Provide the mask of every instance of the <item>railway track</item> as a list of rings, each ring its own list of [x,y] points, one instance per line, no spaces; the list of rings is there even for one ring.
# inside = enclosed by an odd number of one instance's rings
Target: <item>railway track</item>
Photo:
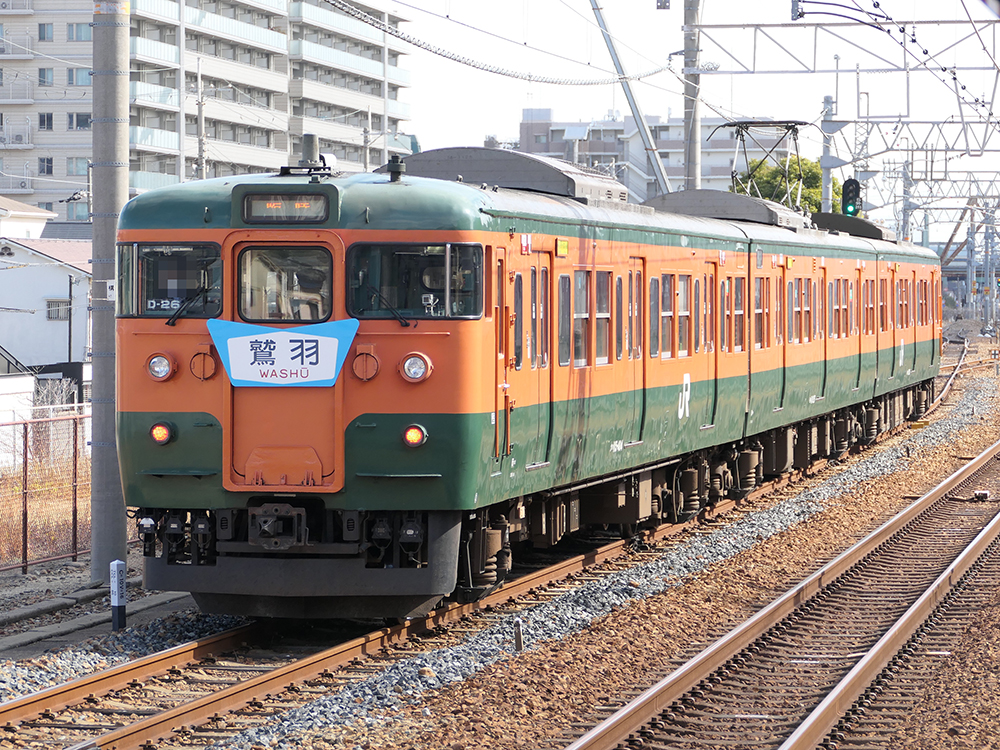
[[[571,743],[568,750],[600,750],[641,746],[676,747],[778,748],[788,750],[879,747],[877,739],[889,737],[907,710],[898,698],[914,686],[894,681],[904,669],[913,675],[929,675],[948,651],[944,637],[956,638],[970,602],[994,592],[1000,575],[1000,471],[998,442],[875,532]]]
[[[408,621],[345,640],[332,648],[313,648],[304,658],[293,658],[285,647],[274,652],[267,647],[269,629],[257,623],[203,639],[0,705],[0,739],[6,748],[52,747],[128,749],[202,747],[251,726],[263,724],[277,714],[295,708],[384,668],[389,661],[408,657],[413,652],[402,648],[432,649],[467,630],[486,627],[496,607],[528,607],[659,553],[634,551],[635,540],[618,540],[520,577],[479,602],[442,607],[425,620]],[[699,519],[680,526],[666,527],[642,533],[644,543],[653,543],[698,525]],[[712,518],[732,507],[729,503],[712,510]],[[474,617],[483,622],[463,625]]]

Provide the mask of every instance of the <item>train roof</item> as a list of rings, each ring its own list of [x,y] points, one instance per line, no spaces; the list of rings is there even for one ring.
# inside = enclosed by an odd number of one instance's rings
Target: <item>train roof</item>
[[[252,174],[183,183],[146,192],[127,202],[120,216],[119,229],[254,227],[241,216],[242,197],[249,193],[324,193],[330,197],[330,216],[324,224],[298,225],[294,228],[353,228],[357,229],[532,232],[581,237],[685,245],[688,236],[701,236],[724,244],[752,241],[772,244],[828,248],[817,252],[879,253],[910,259],[918,256],[935,263],[938,257],[928,249],[843,232],[814,230],[807,218],[771,202],[715,191],[687,191],[658,197],[657,209],[607,198],[609,189],[623,189],[619,182],[560,161],[494,149],[444,149],[405,159],[405,173],[332,174],[322,169],[284,169],[281,174]],[[538,176],[545,190],[531,190],[533,175]],[[477,167],[459,172],[464,158]],[[527,165],[519,173],[514,164]],[[485,172],[491,163],[499,169]]]

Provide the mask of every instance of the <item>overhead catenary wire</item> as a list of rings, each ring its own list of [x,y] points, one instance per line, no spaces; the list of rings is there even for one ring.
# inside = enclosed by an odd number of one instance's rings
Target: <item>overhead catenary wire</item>
[[[669,63],[642,73],[625,76],[616,76],[599,79],[582,79],[556,78],[511,70],[480,62],[433,45],[403,32],[342,0],[323,0],[334,7],[352,17],[376,28],[383,32],[433,54],[481,70],[503,76],[536,83],[578,86],[596,86],[614,84],[626,80],[640,80],[669,69]]]

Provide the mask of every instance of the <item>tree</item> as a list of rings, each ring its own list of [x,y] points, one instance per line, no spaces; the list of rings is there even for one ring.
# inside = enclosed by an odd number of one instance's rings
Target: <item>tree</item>
[[[799,173],[797,161],[793,156],[782,160],[780,168],[772,162],[762,164],[763,160],[752,160],[751,169],[759,194],[752,188],[747,191],[748,173],[743,171],[738,178],[742,184],[736,188],[735,192],[763,198],[785,204],[786,184],[783,168],[788,164],[788,175],[791,185],[790,193],[793,206],[798,192],[798,177]],[[801,198],[801,205],[811,213],[821,212],[822,202],[822,173],[819,163],[803,158],[801,162],[802,185]],[[841,213],[841,185],[835,176],[832,180],[832,212]]]

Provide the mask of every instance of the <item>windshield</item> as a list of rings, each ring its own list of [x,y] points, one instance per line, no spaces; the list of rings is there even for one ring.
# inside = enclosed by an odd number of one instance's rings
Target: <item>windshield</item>
[[[408,319],[447,318],[479,318],[483,311],[482,270],[483,255],[481,246],[452,244],[428,245],[381,244],[377,245],[355,245],[348,251],[348,311],[352,316],[365,319],[402,317]]]
[[[120,314],[169,318],[183,308],[181,316],[201,318],[216,317],[221,313],[221,284],[222,272],[219,248],[213,245],[140,245],[122,247],[119,258],[121,282]],[[134,269],[135,281],[133,286],[131,277]],[[138,297],[131,297],[133,288]]]
[[[317,247],[283,246],[250,247],[241,254],[239,262],[240,294],[240,315],[247,321],[269,321],[278,320],[319,322],[330,317],[332,306],[331,294],[332,258],[326,249]]]

